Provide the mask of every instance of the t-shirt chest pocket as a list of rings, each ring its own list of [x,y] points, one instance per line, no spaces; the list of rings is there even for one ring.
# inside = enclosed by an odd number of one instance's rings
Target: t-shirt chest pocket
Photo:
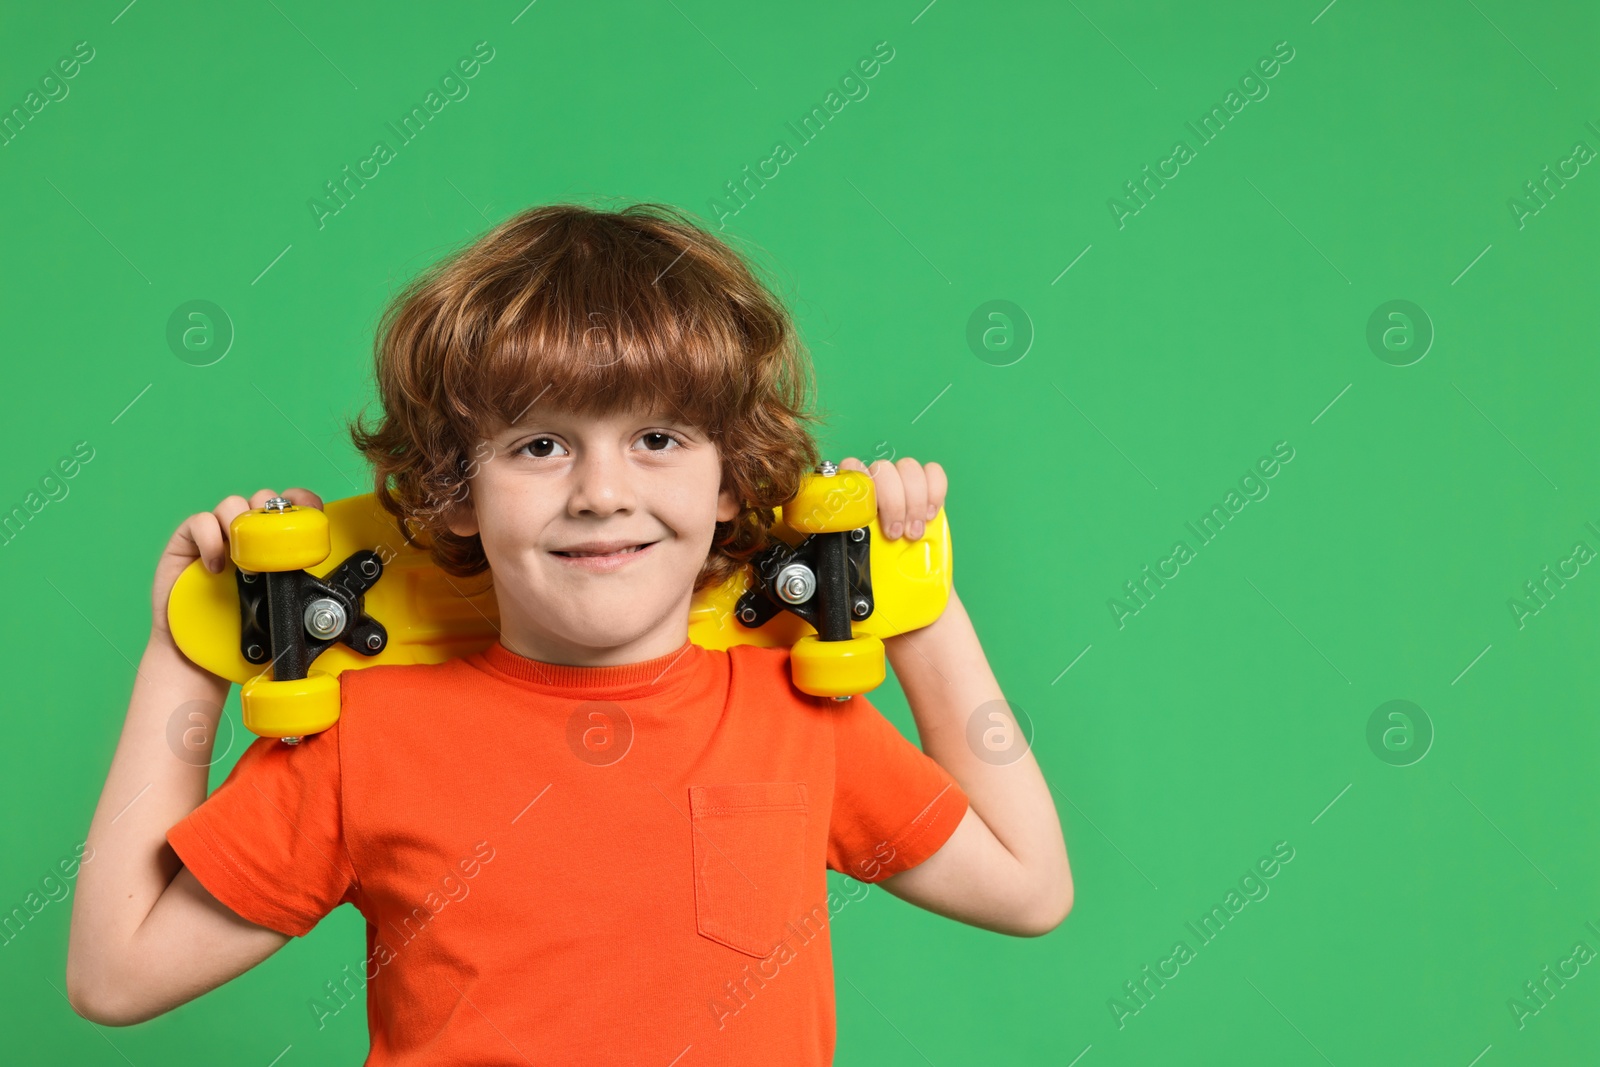
[[[805,783],[795,782],[690,785],[696,920],[699,934],[756,958],[769,955],[787,933],[785,924],[800,917],[805,881],[804,866],[808,807]]]

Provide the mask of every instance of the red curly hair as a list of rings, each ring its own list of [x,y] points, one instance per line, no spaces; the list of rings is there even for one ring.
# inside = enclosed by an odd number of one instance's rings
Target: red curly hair
[[[695,583],[696,592],[727,580],[769,541],[774,506],[788,500],[819,458],[810,425],[813,370],[787,311],[738,254],[679,209],[647,202],[612,212],[569,203],[535,207],[508,219],[464,249],[426,269],[393,299],[379,323],[374,350],[375,379],[383,417],[372,427],[361,414],[348,425],[352,440],[373,466],[376,496],[410,543],[426,548],[442,570],[462,578],[488,570],[480,538],[451,533],[445,518],[468,500],[476,446],[497,428],[514,424],[536,402],[598,415],[665,402],[719,444],[723,486],[743,504],[739,517],[718,523],[711,552]]]

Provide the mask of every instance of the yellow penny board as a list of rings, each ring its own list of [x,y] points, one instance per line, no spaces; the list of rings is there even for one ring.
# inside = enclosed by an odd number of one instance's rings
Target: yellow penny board
[[[364,610],[386,628],[389,642],[377,656],[363,656],[342,644],[335,644],[319,655],[313,667],[328,674],[375,665],[436,663],[480,651],[499,637],[499,617],[490,574],[458,579],[437,568],[426,551],[405,543],[394,518],[369,493],[326,503],[332,549],[326,560],[308,571],[321,579],[357,550],[371,549],[384,561],[384,574],[364,597]],[[951,540],[946,514],[942,508],[918,540],[886,540],[875,517],[870,524],[870,569],[874,608],[872,616],[853,624],[854,635],[884,638],[926,626],[938,618],[947,602],[952,580]],[[179,649],[193,662],[219,676],[241,684],[264,672],[245,658],[240,648],[240,619],[235,566],[229,559],[221,573],[212,574],[197,560],[180,575],[168,599],[168,622]],[[722,585],[695,595],[690,611],[688,640],[712,650],[738,645],[791,646],[802,636],[816,632],[813,627],[786,610],[754,630],[740,625],[733,615],[734,606],[750,584],[748,567]],[[773,533],[795,546],[804,538],[781,522],[782,508]]]

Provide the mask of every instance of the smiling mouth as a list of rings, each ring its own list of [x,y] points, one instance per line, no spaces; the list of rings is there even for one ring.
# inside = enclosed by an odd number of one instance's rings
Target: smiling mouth
[[[622,556],[636,553],[650,546],[653,542],[630,546],[630,547],[609,552],[568,551],[553,551],[555,555],[571,558],[605,558],[615,556]]]

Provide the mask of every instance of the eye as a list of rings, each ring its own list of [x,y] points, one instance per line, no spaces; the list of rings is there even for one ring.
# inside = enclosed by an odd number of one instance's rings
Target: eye
[[[516,453],[527,455],[533,458],[550,458],[558,454],[562,455],[566,454],[566,449],[552,438],[541,436],[532,439],[518,448]],[[552,449],[559,449],[560,453],[554,453]]]
[[[640,440],[644,442],[647,450],[658,452],[672,450],[672,446],[683,447],[683,441],[671,434],[659,431],[651,431],[642,434]]]

